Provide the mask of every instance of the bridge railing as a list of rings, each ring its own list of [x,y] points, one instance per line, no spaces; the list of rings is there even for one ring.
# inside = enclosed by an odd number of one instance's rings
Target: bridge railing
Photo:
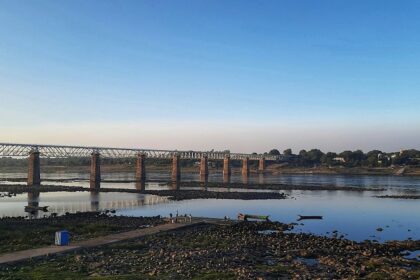
[[[0,143],[0,156],[20,157],[24,157],[34,151],[38,151],[41,156],[54,158],[77,157],[88,157],[94,152],[98,153],[105,158],[130,158],[135,157],[139,154],[145,154],[147,158],[166,159],[170,159],[175,155],[179,155],[181,159],[199,159],[204,156],[208,156],[208,159],[221,160],[228,156],[233,160],[239,160],[247,158],[251,160],[258,160],[264,158],[265,160],[274,161],[282,159],[282,156],[278,156],[259,154],[231,153],[207,151],[184,151],[170,150],[148,149],[115,148],[105,147],[68,146],[66,145],[50,145],[26,144]]]

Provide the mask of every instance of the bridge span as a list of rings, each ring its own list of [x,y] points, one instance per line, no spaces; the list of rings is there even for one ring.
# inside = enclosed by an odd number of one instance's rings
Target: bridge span
[[[181,177],[180,162],[183,159],[195,159],[200,160],[200,179],[206,182],[209,174],[208,165],[208,160],[223,160],[223,175],[226,180],[229,180],[231,173],[230,160],[238,160],[242,161],[242,176],[249,176],[249,161],[259,161],[258,172],[264,172],[266,161],[274,161],[281,160],[283,156],[277,156],[261,154],[253,154],[222,152],[206,151],[186,151],[170,150],[148,149],[124,148],[97,147],[79,146],[57,145],[28,144],[0,143],[0,157],[28,157],[28,185],[40,185],[41,181],[40,170],[40,157],[59,158],[82,157],[91,157],[91,165],[90,184],[91,188],[99,188],[101,179],[100,162],[100,158],[136,158],[136,181],[144,182],[146,178],[145,158],[164,159],[172,159],[172,181],[180,181]]]

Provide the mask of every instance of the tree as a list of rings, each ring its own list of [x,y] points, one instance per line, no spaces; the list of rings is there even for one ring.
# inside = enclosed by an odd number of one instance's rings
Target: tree
[[[292,153],[292,149],[289,148],[289,149],[284,150],[283,153],[285,156],[290,156],[294,153]]]
[[[273,150],[270,150],[269,154],[272,155],[280,155],[280,154],[279,150],[275,149],[271,149]]]
[[[334,165],[335,163],[334,158],[338,157],[337,156],[337,154],[333,152],[329,152],[325,154],[321,157],[321,162],[322,164],[330,166],[330,165]]]
[[[344,158],[345,162],[345,165],[349,167],[361,166],[364,162],[366,158],[365,154],[360,150],[357,150],[353,152],[351,151],[345,151],[339,154],[339,158],[340,157]]]
[[[375,167],[379,165],[379,158],[383,153],[379,150],[372,150],[366,154],[366,162],[368,166]]]

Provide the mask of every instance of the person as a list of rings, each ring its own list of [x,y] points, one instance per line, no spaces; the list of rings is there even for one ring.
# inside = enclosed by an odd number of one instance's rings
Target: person
[[[170,215],[169,213],[171,223],[173,223],[173,216],[171,212]]]
[[[192,216],[193,215],[189,214],[189,219],[191,223],[192,221]]]

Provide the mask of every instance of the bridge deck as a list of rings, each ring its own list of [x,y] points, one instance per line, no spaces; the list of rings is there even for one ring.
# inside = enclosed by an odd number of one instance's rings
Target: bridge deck
[[[62,158],[69,157],[89,157],[93,152],[98,153],[103,157],[110,158],[124,158],[135,157],[139,154],[143,154],[149,158],[171,159],[175,155],[179,155],[181,159],[199,159],[206,155],[209,159],[218,160],[222,160],[227,156],[234,160],[239,160],[247,158],[254,160],[258,160],[263,158],[267,160],[277,160],[281,158],[281,156],[266,155],[260,154],[233,153],[225,152],[203,151],[186,151],[170,150],[148,149],[121,148],[99,147],[76,146],[58,145],[26,144],[0,143],[0,156],[24,157],[33,151],[40,151],[41,156]]]

